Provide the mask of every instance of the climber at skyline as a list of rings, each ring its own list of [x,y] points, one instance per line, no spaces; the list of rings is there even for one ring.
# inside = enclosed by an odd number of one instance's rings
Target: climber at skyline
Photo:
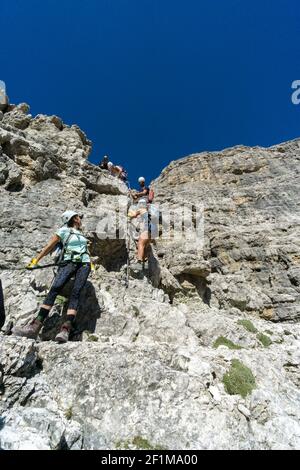
[[[106,170],[113,176],[117,177],[123,181],[127,183],[128,177],[127,171],[120,165],[114,165],[110,160],[109,162],[109,158],[106,154],[98,165],[101,169]]]
[[[99,167],[102,169],[108,170],[109,157],[106,155],[105,155],[102,160],[99,164]]]
[[[128,177],[127,174],[126,170],[121,166],[117,165],[114,165],[110,160],[107,164],[108,170],[112,176],[118,177],[120,179],[125,182],[126,182]]]

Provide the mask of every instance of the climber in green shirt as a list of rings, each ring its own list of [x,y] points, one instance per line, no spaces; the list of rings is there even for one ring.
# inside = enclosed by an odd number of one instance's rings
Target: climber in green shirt
[[[91,270],[91,263],[87,248],[87,240],[81,232],[81,221],[82,217],[75,211],[66,211],[62,217],[63,225],[55,234],[39,254],[36,258],[32,259],[26,269],[34,269],[42,258],[51,252],[58,244],[62,244],[63,248],[63,258],[46,299],[40,309],[37,317],[30,324],[23,327],[15,327],[12,332],[16,335],[34,339],[36,339],[42,327],[45,320],[48,316],[57,296],[65,285],[74,274],[75,276],[74,285],[70,296],[66,320],[55,339],[58,343],[63,343],[68,341],[70,332],[76,316],[80,294],[86,282]]]

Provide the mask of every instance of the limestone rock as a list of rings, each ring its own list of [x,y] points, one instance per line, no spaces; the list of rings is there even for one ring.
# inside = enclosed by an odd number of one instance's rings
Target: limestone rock
[[[0,185],[1,207],[0,230],[0,275],[3,286],[7,319],[5,327],[11,322],[26,323],[35,315],[53,279],[52,270],[20,271],[36,253],[59,226],[61,212],[73,208],[84,213],[84,229],[96,267],[81,295],[76,324],[69,343],[58,346],[53,340],[65,317],[72,280],[67,284],[52,310],[37,342],[0,333],[0,449],[95,449],[136,448],[143,438],[153,448],[176,449],[297,449],[300,445],[300,355],[299,219],[298,215],[300,142],[296,140],[267,149],[237,147],[220,152],[196,154],[171,163],[154,183],[156,203],[178,210],[185,204],[189,207],[198,200],[204,209],[199,216],[192,209],[192,219],[184,213],[183,224],[185,233],[191,219],[193,227],[204,220],[203,233],[183,242],[174,237],[176,220],[171,227],[171,237],[158,239],[152,247],[145,270],[138,273],[130,271],[129,284],[126,288],[126,257],[133,261],[135,249],[133,240],[128,254],[126,240],[102,237],[114,218],[122,220],[122,207],[127,207],[127,188],[124,183],[86,161],[92,144],[77,126],[66,126],[58,116],[30,116],[28,104],[8,105],[0,121]],[[250,369],[255,379],[255,389],[246,396],[228,394],[223,381],[234,359]]]
[[[275,321],[293,321],[299,318],[300,294],[298,275],[299,255],[299,208],[297,203],[300,195],[298,172],[300,156],[300,139],[266,149],[258,148],[236,147],[219,152],[197,154],[171,163],[154,183],[156,201],[163,205],[195,204],[196,200],[203,205],[204,219],[204,235],[201,264],[198,271],[194,269],[201,260],[190,262],[190,255],[173,247],[173,242],[158,243],[158,251],[163,247],[167,253],[165,257],[167,268],[176,276],[187,273],[207,280],[211,304],[221,308],[237,308],[241,311]],[[210,264],[212,274],[207,278],[204,261]],[[185,277],[181,276],[181,283],[185,281]]]

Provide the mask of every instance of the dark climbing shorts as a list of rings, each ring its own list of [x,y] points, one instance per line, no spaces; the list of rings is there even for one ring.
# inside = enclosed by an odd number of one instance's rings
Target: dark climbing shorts
[[[159,234],[158,226],[152,223],[151,223],[147,225],[146,224],[142,226],[141,234],[142,233],[147,232],[148,238],[154,240],[152,239],[158,238]]]
[[[80,295],[81,291],[85,285],[91,269],[90,263],[79,263],[69,262],[64,266],[60,267],[49,292],[44,302],[44,304],[49,306],[53,306],[56,298],[60,293],[62,289],[71,278],[75,274],[75,279],[69,302],[68,308],[71,309],[77,310]]]

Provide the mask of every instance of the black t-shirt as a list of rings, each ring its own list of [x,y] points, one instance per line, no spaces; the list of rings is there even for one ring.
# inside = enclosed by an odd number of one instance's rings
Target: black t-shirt
[[[146,189],[146,191],[142,196],[138,196],[142,198],[142,197],[147,196],[149,195],[149,191],[150,191],[149,187],[144,186],[143,188],[140,188],[140,190],[138,190],[139,193],[143,191],[143,193]]]
[[[108,170],[108,160],[104,159],[100,162],[99,167],[102,169]]]

